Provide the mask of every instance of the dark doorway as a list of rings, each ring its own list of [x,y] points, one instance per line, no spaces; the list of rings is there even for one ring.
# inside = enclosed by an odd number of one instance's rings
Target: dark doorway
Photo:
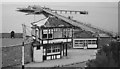
[[[15,38],[15,32],[13,31],[11,31],[11,38]]]

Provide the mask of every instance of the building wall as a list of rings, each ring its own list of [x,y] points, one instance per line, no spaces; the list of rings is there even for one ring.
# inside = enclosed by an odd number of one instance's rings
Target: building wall
[[[55,38],[62,38],[62,31],[60,30],[58,31],[54,31],[54,33],[52,33],[52,36]],[[40,31],[40,37],[42,40],[42,31]],[[47,31],[44,32],[47,33]]]
[[[55,31],[53,35],[55,39],[56,38],[62,38],[62,32],[60,31]]]
[[[11,38],[11,33],[0,33],[0,38]],[[23,34],[21,33],[15,33],[15,38],[22,38],[23,36]]]
[[[6,47],[2,47],[2,67],[13,66],[17,65],[21,65],[22,55],[22,45],[17,45],[19,46]],[[32,51],[31,44],[26,44],[25,47],[25,63],[28,63],[32,61]]]

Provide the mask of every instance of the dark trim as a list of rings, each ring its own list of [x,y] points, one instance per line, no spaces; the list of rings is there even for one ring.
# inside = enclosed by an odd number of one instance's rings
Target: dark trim
[[[47,56],[47,48],[45,48],[46,52],[45,50],[45,56]],[[47,58],[46,57],[46,59],[47,59]]]
[[[62,56],[62,48],[63,44],[61,42],[60,49],[60,59]]]
[[[64,38],[52,38],[44,39],[46,38],[40,39],[38,40],[48,40],[59,39],[72,39],[72,37],[66,37]]]
[[[66,57],[67,55],[67,44],[65,44],[66,48]]]
[[[22,65],[22,69],[25,69],[25,67],[26,66]]]
[[[63,43],[63,42],[61,42],[59,43],[52,43],[44,44],[40,44],[32,47],[40,46],[38,45],[45,47],[51,45],[57,45]],[[65,42],[64,43],[72,43],[70,42]]]
[[[62,47],[63,47],[62,51],[63,49],[63,57],[64,55],[64,43]]]
[[[48,29],[60,28],[76,28],[74,27],[68,26],[65,26],[61,27],[43,27],[39,29],[47,29],[50,28]]]
[[[43,29],[42,32],[41,38],[43,38]],[[43,45],[43,39],[41,44]]]
[[[96,48],[86,48],[89,49],[98,49]]]

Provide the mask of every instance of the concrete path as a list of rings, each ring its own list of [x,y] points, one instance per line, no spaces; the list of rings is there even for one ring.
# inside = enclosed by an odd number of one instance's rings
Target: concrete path
[[[95,57],[95,55],[96,49],[92,50],[93,49],[69,49],[68,52],[68,56],[66,57],[60,58],[62,59],[51,60],[47,60],[43,62],[37,63],[31,62],[33,63],[26,64],[25,67],[52,67],[59,66],[63,66],[71,64],[78,63],[86,61],[90,59],[94,59]]]

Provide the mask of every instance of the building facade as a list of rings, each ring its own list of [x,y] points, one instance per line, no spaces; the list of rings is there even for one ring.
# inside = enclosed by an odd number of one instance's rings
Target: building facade
[[[67,50],[69,45],[71,44],[72,48],[97,48],[98,46],[97,41],[98,39],[92,35],[92,33],[88,31],[83,31],[82,29],[69,24],[61,20],[54,17],[50,18],[49,18],[46,23],[43,26],[39,26],[35,25],[31,28],[33,29],[32,31],[34,34],[33,35],[35,39],[36,42],[38,42],[38,45],[34,45],[35,43],[33,45],[33,58],[35,62],[41,62],[45,60],[51,60],[61,58],[64,56],[67,56]]]

